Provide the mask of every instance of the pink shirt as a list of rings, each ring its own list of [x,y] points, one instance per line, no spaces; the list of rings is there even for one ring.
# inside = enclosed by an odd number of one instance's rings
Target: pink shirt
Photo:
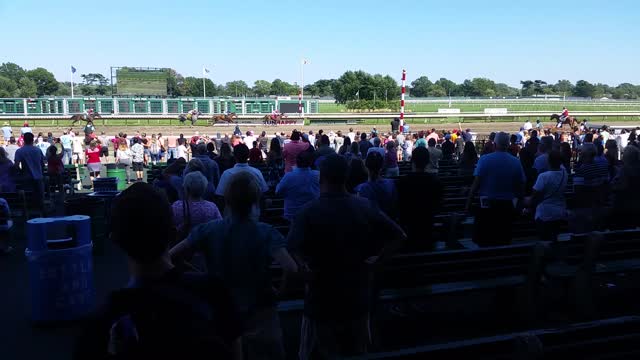
[[[436,143],[439,141],[439,136],[437,132],[432,132],[434,133],[429,134],[426,138],[427,143],[431,138],[435,139]]]
[[[298,140],[292,141],[284,145],[283,156],[285,164],[285,173],[291,172],[294,166],[295,168],[298,154],[308,149],[309,144]]]
[[[177,142],[178,136],[167,136],[167,145],[169,148],[173,148],[177,147]]]

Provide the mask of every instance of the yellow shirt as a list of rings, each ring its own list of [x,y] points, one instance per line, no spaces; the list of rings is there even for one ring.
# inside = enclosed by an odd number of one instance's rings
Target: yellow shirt
[[[453,143],[455,143],[458,137],[459,136],[455,133],[452,133],[451,135],[451,139]]]

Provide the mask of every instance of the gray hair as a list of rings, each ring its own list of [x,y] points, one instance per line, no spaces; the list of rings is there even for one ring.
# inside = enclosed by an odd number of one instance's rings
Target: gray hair
[[[504,151],[505,150],[509,147],[510,141],[510,133],[500,132],[495,135],[495,140],[496,148],[499,148]]]
[[[185,198],[190,197],[200,199],[198,198],[202,198],[206,191],[207,190],[208,182],[205,176],[201,173],[196,171],[189,173],[184,177],[183,186],[185,194]]]

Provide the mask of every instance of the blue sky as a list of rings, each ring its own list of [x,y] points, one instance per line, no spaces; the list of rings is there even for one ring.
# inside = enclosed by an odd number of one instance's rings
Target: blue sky
[[[300,81],[299,61],[304,56],[312,62],[305,67],[305,84],[323,78],[339,77],[346,70],[364,70],[371,73],[389,74],[399,79],[403,68],[407,69],[409,82],[422,74],[434,79],[446,77],[457,82],[474,77],[486,77],[513,85],[524,79],[540,79],[552,82],[565,78],[574,82],[581,79],[615,85],[621,82],[640,83],[640,72],[637,65],[640,53],[640,2],[629,0],[604,1],[534,0],[523,2],[497,0],[457,1],[299,0],[183,1],[113,0],[104,1],[42,0],[0,0],[0,32],[4,40],[0,50],[0,62],[12,61],[28,68],[42,66],[53,71],[59,80],[69,80],[69,65],[74,64],[79,73],[98,72],[108,75],[110,65],[172,67],[184,75],[200,76],[203,63],[213,71],[208,75],[217,84],[241,78],[251,84],[258,79]]]

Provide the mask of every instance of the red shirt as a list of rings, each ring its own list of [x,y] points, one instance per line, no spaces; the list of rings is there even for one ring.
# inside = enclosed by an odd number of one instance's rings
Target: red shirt
[[[562,114],[562,116],[566,117],[570,116],[569,115],[568,109],[565,109]]]
[[[47,169],[49,174],[52,175],[56,175],[63,174],[64,170],[64,166],[60,158],[56,156],[48,158],[48,160]]]
[[[88,148],[85,152],[88,158],[88,163],[99,163],[100,161],[100,150],[97,146],[95,149]]]
[[[284,145],[283,153],[283,157],[285,162],[285,172],[290,172],[296,166],[296,162],[298,154],[308,149],[309,145],[310,144],[298,140],[292,141]]]
[[[262,151],[258,148],[253,148],[250,150],[249,157],[249,162],[254,163],[258,163],[262,161]]]

